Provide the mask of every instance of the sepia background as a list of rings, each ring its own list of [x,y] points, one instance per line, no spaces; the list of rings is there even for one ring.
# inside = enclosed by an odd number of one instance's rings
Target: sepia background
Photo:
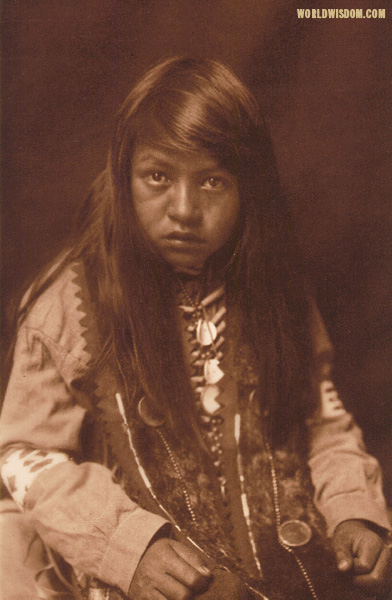
[[[75,211],[93,178],[103,168],[115,112],[137,76],[161,57],[174,54],[206,55],[224,60],[252,89],[262,104],[272,134],[283,187],[290,198],[296,231],[308,275],[315,286],[321,311],[336,349],[335,381],[346,406],[353,411],[364,430],[369,449],[381,460],[385,471],[385,490],[392,505],[391,426],[392,422],[391,199],[391,58],[392,54],[391,17],[386,3],[345,0],[344,8],[386,8],[387,20],[298,20],[296,8],[342,7],[334,0],[322,4],[301,0],[27,0],[4,0],[2,10],[3,79],[2,172],[2,290],[3,349],[7,350],[10,338],[7,317],[11,303],[27,280],[58,249],[67,234]]]

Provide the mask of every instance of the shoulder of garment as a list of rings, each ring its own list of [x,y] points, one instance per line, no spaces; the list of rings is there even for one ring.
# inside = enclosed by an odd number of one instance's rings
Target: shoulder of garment
[[[66,357],[68,361],[83,370],[91,360],[97,340],[96,321],[85,278],[83,263],[75,262],[65,267],[48,287],[41,293],[33,304],[22,324],[21,329],[26,331],[27,342],[30,346],[37,340],[41,341],[45,347],[49,349],[53,357],[57,357],[59,361]],[[31,292],[31,287],[26,293],[22,303],[26,302]],[[50,276],[49,270],[46,276]]]

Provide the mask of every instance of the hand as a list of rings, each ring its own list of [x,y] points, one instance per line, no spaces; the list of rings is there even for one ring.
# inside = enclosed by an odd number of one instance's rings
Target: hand
[[[134,574],[128,596],[133,600],[189,600],[196,595],[206,591],[212,579],[211,571],[205,566],[202,559],[196,551],[179,542],[166,538],[161,538],[152,544],[144,554]]]
[[[338,568],[341,572],[352,572],[354,584],[373,594],[381,594],[387,592],[392,582],[392,555],[390,550],[384,543],[381,537],[366,525],[366,521],[356,520],[348,520],[340,524],[336,529],[332,539],[332,543],[336,556]]]

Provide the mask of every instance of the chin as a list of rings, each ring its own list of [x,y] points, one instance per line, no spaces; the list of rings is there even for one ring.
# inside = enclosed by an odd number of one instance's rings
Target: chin
[[[198,266],[184,265],[172,265],[173,268],[176,273],[181,273],[191,275],[198,275],[202,272],[203,265]]]
[[[177,252],[173,257],[173,253],[168,253],[165,257],[163,254],[163,257],[171,266],[176,273],[182,273],[192,275],[196,275],[200,274],[205,264],[203,260],[199,261],[195,261],[194,257],[185,254],[181,256]]]

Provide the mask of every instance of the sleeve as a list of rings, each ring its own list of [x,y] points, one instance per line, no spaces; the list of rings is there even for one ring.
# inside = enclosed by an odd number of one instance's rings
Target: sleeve
[[[318,406],[312,418],[308,420],[308,427],[310,443],[309,464],[312,480],[315,490],[314,500],[316,506],[326,520],[328,533],[331,537],[339,523],[351,519],[361,519],[373,522],[383,528],[390,529],[390,523],[382,490],[382,476],[378,461],[366,452],[361,431],[355,422],[352,415],[347,412],[331,380],[332,350],[329,340],[320,316],[316,309],[313,325],[313,334],[315,342],[316,366],[314,386],[318,399]]]
[[[340,414],[314,422],[309,426],[310,436],[310,449],[309,464],[313,483],[315,490],[315,504],[326,520],[329,535],[331,536],[339,523],[351,519],[361,519],[373,522],[383,528],[390,529],[390,524],[385,501],[382,490],[382,479],[381,470],[377,460],[366,452],[362,438],[362,433],[349,413],[340,409]]]
[[[33,327],[25,326],[19,330],[15,351],[14,362],[2,412],[1,426],[2,474],[9,489],[46,544],[60,554],[74,567],[127,593],[136,567],[149,542],[158,530],[167,525],[164,519],[142,509],[129,499],[121,487],[114,482],[110,470],[101,465],[87,462],[76,464],[71,458],[80,452],[79,435],[86,411],[76,401],[67,382],[70,374],[80,368],[78,357],[66,351],[54,340]]]

